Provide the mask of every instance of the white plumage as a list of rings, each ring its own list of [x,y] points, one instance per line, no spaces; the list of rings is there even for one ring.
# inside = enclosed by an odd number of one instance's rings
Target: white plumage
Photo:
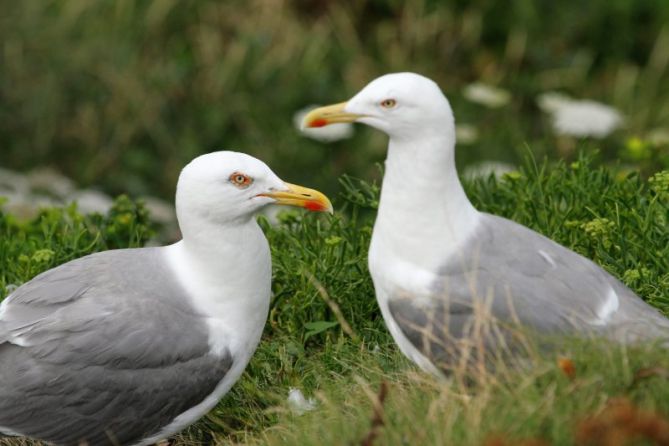
[[[360,122],[381,130],[390,137],[378,212],[369,252],[369,264],[378,302],[389,330],[403,352],[422,367],[433,372],[450,368],[484,316],[496,324],[503,340],[486,335],[483,344],[491,352],[513,337],[509,325],[516,325],[547,335],[582,333],[601,335],[625,342],[656,338],[669,339],[669,321],[616,279],[589,260],[541,235],[511,221],[476,210],[468,199],[458,178],[454,161],[455,131],[453,114],[448,101],[434,81],[413,73],[398,73],[383,76],[373,81],[347,102],[317,109],[305,116],[304,125],[310,128],[345,122]],[[487,310],[483,316],[476,311],[482,308]]]

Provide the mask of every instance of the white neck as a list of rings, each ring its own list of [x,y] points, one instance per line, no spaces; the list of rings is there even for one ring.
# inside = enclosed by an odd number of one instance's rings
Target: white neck
[[[244,352],[253,350],[260,337],[268,312],[271,282],[271,261],[268,243],[262,231],[254,219],[236,224],[220,225],[205,221],[180,218],[183,240],[166,248],[168,260],[180,282],[188,292],[195,307],[208,318],[211,329],[210,345],[215,350],[226,348]]]
[[[398,259],[420,269],[433,270],[443,265],[444,260],[462,244],[474,230],[480,214],[469,201],[458,178],[454,160],[454,132],[443,131],[438,134],[426,134],[415,140],[390,138],[379,207],[370,252],[370,267],[374,266],[371,261],[371,255]]]
[[[261,229],[254,218],[243,222],[222,225],[210,222],[180,222],[183,239],[180,243],[182,252],[193,262],[193,267],[202,273],[202,280],[218,282],[224,282],[229,286],[234,286],[238,288],[255,288],[258,275],[268,273],[271,265],[268,261],[262,262],[269,256],[269,249],[267,241]]]

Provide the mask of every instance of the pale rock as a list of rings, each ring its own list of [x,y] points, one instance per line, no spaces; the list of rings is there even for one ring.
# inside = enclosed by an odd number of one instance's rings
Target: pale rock
[[[84,189],[75,191],[67,196],[66,203],[77,202],[77,209],[84,214],[95,213],[106,214],[111,208],[113,204],[113,199],[102,192],[91,189]]]
[[[47,193],[61,199],[65,198],[76,189],[73,181],[51,168],[47,167],[39,167],[28,173],[27,177],[30,188],[33,192]]]
[[[6,196],[11,195],[20,195],[24,196],[28,194],[30,190],[28,179],[20,173],[8,169],[0,168],[0,195]]]
[[[176,213],[174,205],[171,204],[164,200],[150,196],[139,197],[144,203],[147,210],[149,211],[151,220],[163,225],[176,224]]]

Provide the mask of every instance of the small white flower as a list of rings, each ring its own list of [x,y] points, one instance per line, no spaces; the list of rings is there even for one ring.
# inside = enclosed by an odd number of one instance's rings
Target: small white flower
[[[509,103],[511,99],[511,96],[509,92],[503,89],[479,82],[475,82],[465,87],[463,91],[464,97],[469,101],[483,105],[489,108],[499,108]]]
[[[456,124],[455,130],[456,138],[457,143],[466,145],[475,143],[478,139],[479,134],[477,129],[474,125],[468,124]]]
[[[463,171],[462,175],[465,179],[472,180],[480,178],[488,178],[491,174],[496,178],[500,179],[505,174],[510,172],[517,171],[517,168],[513,165],[497,161],[482,161],[466,167]]]
[[[332,124],[319,128],[302,128],[303,118],[312,110],[318,107],[318,105],[312,105],[298,111],[294,114],[293,121],[296,129],[309,138],[323,142],[332,142],[352,137],[354,130],[353,125],[348,123],[340,123]]]
[[[316,405],[316,401],[312,398],[306,399],[303,394],[302,391],[296,388],[289,388],[289,394],[287,400],[288,404],[292,411],[298,415],[302,415],[304,413],[315,409]]]
[[[569,103],[574,101],[566,95],[562,93],[551,91],[540,94],[537,98],[537,104],[541,110],[547,113],[552,113]]]
[[[553,92],[541,94],[536,100],[540,108],[551,115],[553,129],[557,134],[575,137],[583,137],[604,138],[622,125],[623,117],[621,113],[613,107],[591,100],[574,100],[565,95]]]
[[[622,116],[618,111],[611,107],[592,101],[587,101],[575,101],[560,108],[553,114],[553,127],[558,134],[580,137],[589,137],[602,138],[607,136],[622,124]]]

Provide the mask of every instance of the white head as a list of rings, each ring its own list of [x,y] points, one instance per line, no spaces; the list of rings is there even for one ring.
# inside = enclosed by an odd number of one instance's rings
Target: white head
[[[245,154],[229,151],[219,151],[199,156],[184,167],[179,178],[176,195],[176,210],[181,226],[195,220],[221,225],[250,222],[260,209],[269,204],[281,204],[302,207],[315,211],[332,211],[331,203],[323,194],[317,191],[283,182],[264,162]]]
[[[395,73],[382,76],[372,81],[350,100],[342,103],[315,109],[306,116],[303,122],[305,127],[321,127],[332,123],[351,122],[360,122],[376,128],[386,133],[392,138],[406,138],[415,139],[420,135],[430,135],[436,131],[441,134],[446,131],[454,133],[454,122],[452,110],[448,101],[434,81],[415,73]]]

